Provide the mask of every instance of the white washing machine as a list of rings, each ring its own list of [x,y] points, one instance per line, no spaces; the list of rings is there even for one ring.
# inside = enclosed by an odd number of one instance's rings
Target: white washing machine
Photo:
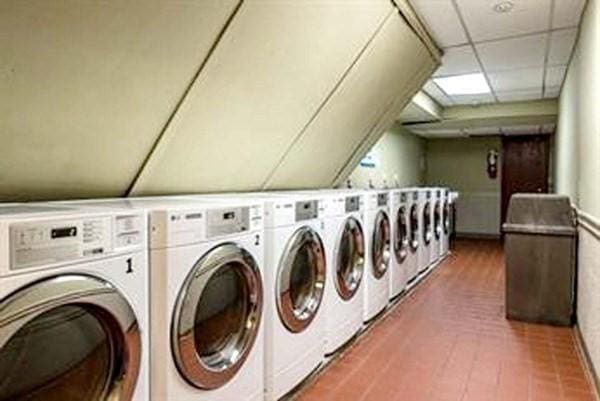
[[[325,227],[325,234],[324,241],[327,254],[327,273],[324,300],[325,330],[325,355],[329,356],[334,354],[356,335],[362,329],[364,296],[365,237],[363,220],[364,216],[364,191],[334,190],[323,193],[325,206],[323,216]]]
[[[325,189],[323,190],[285,192],[290,195],[309,195],[318,196],[322,201],[322,217],[324,224],[324,236],[323,241],[326,253],[327,269],[325,290],[323,300],[322,313],[325,317],[325,338],[324,351],[327,358],[339,350],[361,330],[362,326],[364,295],[365,236],[363,218],[364,218],[365,192],[360,190],[342,189]]]
[[[446,257],[449,251],[450,225],[450,216],[451,212],[450,203],[449,188],[443,188],[441,193],[442,215],[442,220],[441,224],[442,228],[442,238],[440,244],[440,254],[442,258]]]
[[[433,233],[431,247],[430,260],[432,265],[438,262],[441,256],[441,248],[443,239],[442,212],[443,214],[442,192],[442,188],[436,187],[432,189],[432,209],[433,207],[432,216],[433,221],[432,224],[432,229]]]
[[[391,230],[393,249],[393,254],[390,272],[390,299],[394,299],[401,295],[406,289],[408,281],[413,273],[415,262],[415,253],[410,251],[410,204],[409,197],[411,194],[408,189],[397,189],[390,192],[391,198],[391,212],[392,230]]]
[[[323,202],[318,195],[312,194],[297,195],[267,194],[263,196],[265,202],[266,268],[265,281],[267,297],[266,302],[266,313],[265,396],[267,401],[278,400],[293,390],[321,365],[324,354],[325,320],[321,308],[324,302],[327,263],[324,245],[324,222],[321,217]]]
[[[419,223],[421,236],[419,250],[418,258],[419,274],[422,274],[426,272],[430,266],[431,262],[431,245],[433,234],[432,203],[431,191],[427,188],[418,188],[419,198],[419,204],[420,210],[419,215],[420,221]]]
[[[262,401],[264,396],[264,221],[263,203],[239,199],[203,201],[182,197],[160,198],[156,197],[78,202],[90,206],[107,206],[148,211],[149,221],[151,301],[150,308],[152,316],[151,391],[152,401],[231,401]]]
[[[261,200],[265,207],[265,354],[265,401],[278,400],[290,393],[315,371],[324,362],[325,324],[324,300],[327,274],[327,253],[325,246],[324,195],[313,191],[216,194],[196,196],[201,199],[214,199],[249,198]]]
[[[376,316],[386,308],[389,298],[391,251],[391,230],[389,196],[389,190],[368,190],[366,194],[365,220],[366,244],[364,306],[364,312],[363,319],[365,323],[372,321]]]
[[[422,230],[420,194],[419,188],[408,188],[407,190],[408,205],[409,237],[409,254],[407,257],[406,272],[407,270],[407,287],[410,288],[417,282],[418,275],[420,268],[419,264],[420,260],[420,251],[422,239]]]
[[[148,279],[145,218],[143,214],[131,211],[85,210],[75,207],[38,204],[0,206],[0,400],[59,401],[99,400],[148,401],[148,350]]]

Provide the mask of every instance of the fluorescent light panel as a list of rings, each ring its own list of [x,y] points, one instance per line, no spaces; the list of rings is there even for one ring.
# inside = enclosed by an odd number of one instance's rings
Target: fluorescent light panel
[[[491,93],[490,88],[483,74],[481,73],[461,75],[448,77],[434,78],[434,82],[448,95],[467,95]]]

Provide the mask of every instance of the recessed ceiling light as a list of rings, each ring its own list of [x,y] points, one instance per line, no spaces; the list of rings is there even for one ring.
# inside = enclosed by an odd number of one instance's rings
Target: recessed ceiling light
[[[480,94],[491,93],[490,88],[483,74],[481,73],[471,74],[461,75],[439,78],[434,78],[434,82],[448,95],[463,95]]]
[[[509,12],[514,8],[514,4],[510,1],[504,1],[494,5],[493,10],[498,13],[505,13]]]

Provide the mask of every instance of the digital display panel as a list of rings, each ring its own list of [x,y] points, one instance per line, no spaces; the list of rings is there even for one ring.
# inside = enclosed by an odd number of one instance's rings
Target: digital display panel
[[[73,226],[71,227],[66,227],[56,228],[51,230],[51,238],[54,239],[62,238],[73,237],[77,236],[77,227]]]

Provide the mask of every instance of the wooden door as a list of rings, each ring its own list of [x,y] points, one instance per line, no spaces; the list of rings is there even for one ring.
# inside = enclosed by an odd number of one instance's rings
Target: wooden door
[[[501,212],[502,224],[506,219],[506,215],[510,197],[514,193],[523,192],[548,193],[549,157],[549,135],[527,135],[525,136],[504,136],[502,140],[503,147],[502,160],[502,197]]]

